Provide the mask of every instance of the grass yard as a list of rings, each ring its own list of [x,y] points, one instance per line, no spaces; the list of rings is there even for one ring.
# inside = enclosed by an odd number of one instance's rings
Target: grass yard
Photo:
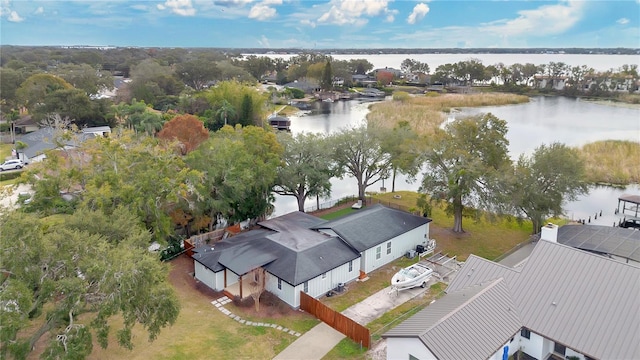
[[[134,328],[134,348],[131,352],[117,346],[115,336],[111,335],[109,347],[105,350],[95,344],[90,359],[126,359],[130,360],[141,359],[270,359],[294,341],[296,337],[272,328],[256,327],[240,324],[217,310],[210,302],[220,295],[209,290],[202,283],[194,287],[195,281],[189,272],[193,270],[192,261],[184,255],[170,262],[172,267],[170,279],[177,292],[182,304],[181,311],[176,323],[172,326],[163,330],[154,342],[149,343],[145,332],[139,327]],[[281,314],[279,308],[268,315],[270,311],[266,305],[261,306],[261,312],[267,316],[253,316],[253,308],[237,308],[232,302],[224,306],[245,319],[278,324],[300,332],[305,332],[318,323],[315,318],[305,313],[288,309],[286,314]]]
[[[0,144],[0,163],[4,162],[7,157],[11,156],[11,151],[13,147],[13,144]]]
[[[494,221],[482,218],[476,219],[465,217],[463,221],[463,228],[466,232],[462,234],[455,233],[450,230],[453,226],[453,218],[445,213],[443,208],[434,206],[431,216],[430,231],[430,237],[436,240],[437,245],[436,252],[440,251],[445,254],[456,255],[458,260],[465,260],[472,253],[478,256],[491,260],[496,258],[520,243],[527,240],[532,232],[532,225],[528,220],[520,223],[515,220],[501,219]],[[401,191],[393,193],[377,194],[373,197],[384,202],[396,204],[415,209],[419,193],[407,191]],[[396,199],[393,195],[400,195],[401,199]]]

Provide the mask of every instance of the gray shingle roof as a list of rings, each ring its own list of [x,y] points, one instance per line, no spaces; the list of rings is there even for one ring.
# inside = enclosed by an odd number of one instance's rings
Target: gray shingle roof
[[[32,158],[47,151],[55,148],[56,146],[53,140],[56,135],[54,129],[50,127],[45,127],[25,135],[20,140],[28,146],[24,149],[20,151],[30,158]],[[74,138],[64,143],[67,146],[71,146],[75,147],[80,145],[83,142],[96,136],[90,133],[87,134],[83,133],[78,133]]]
[[[559,228],[558,233],[558,242],[567,245],[581,249],[602,254],[609,254],[640,262],[640,231],[618,227],[601,226],[593,225],[566,225]]]
[[[449,294],[438,302],[457,301],[454,294],[491,280],[501,279],[508,292],[503,295],[511,299],[521,322],[520,326],[594,358],[619,359],[640,359],[640,268],[561,244],[540,240],[520,272],[471,255],[447,289],[454,299],[449,300]],[[473,316],[480,317],[491,310],[489,302],[477,302],[477,308],[470,307],[471,312],[465,318],[467,303],[454,312],[464,311],[462,317],[454,318],[452,313],[441,322],[451,322],[459,328],[453,342],[450,334],[440,333],[434,339],[447,345],[447,353],[455,352],[457,347],[468,349],[460,358],[479,358],[474,349],[484,346],[483,340],[478,340],[481,332],[503,337],[504,324],[488,322],[475,333],[468,333],[461,329],[476,324]],[[503,343],[508,340],[510,336],[504,336]]]
[[[314,227],[316,229],[331,229],[350,245],[357,250],[361,252],[418,227],[430,222],[430,219],[418,216],[402,211],[390,208],[377,204],[378,205],[369,206],[334,220],[329,221]]]
[[[258,223],[265,228],[244,232],[212,245],[206,245],[195,250],[194,259],[213,271],[220,271],[227,268],[239,275],[243,275],[255,268],[262,266],[270,273],[294,286],[298,285],[359,257],[360,255],[341,240],[335,237],[331,237],[306,228],[325,221],[301,212],[295,212]]]

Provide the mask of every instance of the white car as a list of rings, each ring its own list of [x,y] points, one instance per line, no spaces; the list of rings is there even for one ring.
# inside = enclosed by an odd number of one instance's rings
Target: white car
[[[17,169],[21,169],[24,165],[23,161],[19,159],[11,159],[13,160],[8,160],[1,164],[0,165],[0,171],[11,170]]]

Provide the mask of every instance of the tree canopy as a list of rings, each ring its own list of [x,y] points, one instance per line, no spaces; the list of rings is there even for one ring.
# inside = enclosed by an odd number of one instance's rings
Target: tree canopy
[[[333,152],[332,156],[337,165],[339,175],[349,174],[355,178],[357,182],[359,200],[365,200],[365,191],[368,186],[372,185],[381,180],[387,178],[391,169],[391,162],[389,154],[383,150],[379,138],[365,125],[349,129],[345,129],[331,136],[331,143],[333,147]]]
[[[108,321],[115,316],[121,316],[125,321],[115,329],[118,345],[132,349],[132,327],[138,323],[147,331],[150,340],[154,340],[162,328],[173,324],[177,318],[180,306],[174,291],[166,281],[168,267],[158,261],[157,257],[145,250],[151,236],[139,223],[137,217],[123,207],[119,207],[109,215],[86,208],[60,222],[45,226],[45,222],[33,215],[13,211],[0,216],[0,255],[2,272],[0,302],[3,310],[0,314],[0,349],[3,359],[8,355],[19,359],[26,358],[40,338],[47,337],[46,346],[40,357],[48,359],[82,359],[90,355],[94,335],[99,345],[106,348],[113,323]]]
[[[284,149],[280,166],[278,167],[275,192],[281,195],[296,197],[299,211],[304,211],[305,201],[310,196],[330,197],[331,187],[330,179],[333,175],[333,162],[330,157],[329,142],[322,134],[302,133],[294,136],[285,132],[280,132],[277,139]]]
[[[425,157],[427,166],[420,191],[428,194],[432,199],[445,201],[448,205],[447,210],[454,215],[453,232],[465,232],[462,226],[463,210],[466,206],[472,206],[477,209],[490,208],[500,202],[494,201],[499,194],[496,190],[496,185],[499,181],[500,171],[510,164],[508,156],[508,141],[506,137],[507,129],[506,122],[489,113],[479,116],[460,119],[448,124],[445,129],[436,132],[426,151]]]
[[[208,223],[211,230],[220,218],[232,221],[241,221],[260,218],[271,213],[271,193],[276,179],[276,169],[279,165],[282,148],[273,133],[257,127],[251,126],[244,128],[238,125],[234,128],[226,126],[217,132],[194,151],[188,154],[186,160],[190,167],[199,171],[204,175],[200,183],[195,185],[199,195],[195,201],[194,211],[197,224]]]
[[[181,153],[184,155],[194,150],[204,141],[209,137],[209,133],[207,129],[205,129],[202,121],[195,116],[186,114],[188,115],[180,115],[176,116],[165,124],[162,129],[158,134],[158,138],[173,141],[178,141]]]
[[[563,214],[563,202],[576,200],[577,196],[586,192],[587,188],[584,178],[585,173],[583,163],[576,150],[559,143],[553,143],[549,145],[540,145],[531,156],[521,155],[514,167],[512,174],[505,183],[507,187],[505,193],[510,204],[514,206],[517,213],[526,217],[532,221],[534,234],[539,232],[545,220],[549,215],[558,216]]]

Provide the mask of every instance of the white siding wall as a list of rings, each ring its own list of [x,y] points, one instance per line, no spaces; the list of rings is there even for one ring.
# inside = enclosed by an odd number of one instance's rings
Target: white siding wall
[[[544,338],[536,333],[531,332],[530,339],[526,339],[518,334],[519,339],[520,347],[522,351],[535,358],[540,359],[548,353],[546,352],[543,353],[543,342]]]
[[[209,287],[209,288],[217,290],[216,277],[216,273],[215,273],[200,263],[194,260],[195,277],[197,280],[203,283]]]
[[[419,227],[385,242],[366,250],[362,254],[362,271],[368,273],[400,257],[405,255],[408,250],[415,249],[417,245],[423,244],[428,236],[428,224]],[[391,240],[391,254],[387,254],[387,243]],[[380,258],[377,260],[377,248],[380,247]]]
[[[239,282],[240,276],[236,274],[232,271],[228,269],[223,270],[226,272],[226,285],[227,287],[238,282]],[[225,284],[222,285],[225,286]]]
[[[266,284],[266,290],[270,292],[288,304],[293,307],[299,307],[299,298],[298,301],[298,306],[296,306],[296,294],[293,286],[284,281],[281,281],[281,289],[278,289],[278,278],[274,275],[268,273]]]
[[[307,294],[315,298],[325,296],[327,292],[337,287],[338,283],[346,283],[355,280],[359,274],[359,258],[354,260],[353,259],[352,270],[350,273],[348,262],[326,273],[326,277],[318,276],[309,280]],[[277,290],[277,278],[276,277],[273,284],[269,284],[276,290],[271,291],[294,308],[299,308],[300,304],[300,292],[304,291],[304,283],[300,284],[294,288],[290,285],[283,281],[282,284],[282,290]],[[282,298],[279,294],[283,294]]]
[[[387,360],[409,360],[409,354],[421,360],[438,360],[418,338],[386,338],[387,350]]]

